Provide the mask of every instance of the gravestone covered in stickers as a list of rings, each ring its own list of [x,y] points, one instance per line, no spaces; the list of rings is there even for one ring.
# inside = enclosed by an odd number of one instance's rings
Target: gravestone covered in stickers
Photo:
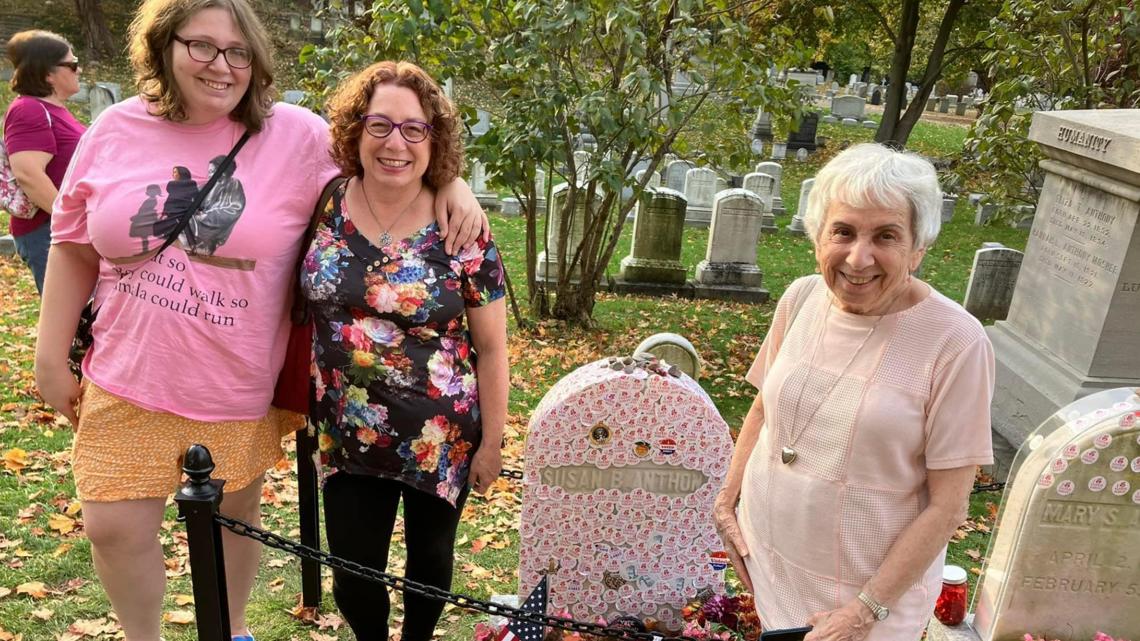
[[[603,359],[581,367],[562,379],[546,394],[531,418],[526,445],[520,537],[520,594],[538,582],[540,570],[560,564],[561,569],[550,577],[550,604],[553,612],[565,608],[578,620],[592,620],[600,615],[610,621],[621,614],[656,619],[675,629],[683,624],[679,610],[702,589],[723,593],[727,556],[711,521],[712,503],[724,480],[733,445],[727,425],[700,386],[674,366],[646,355],[621,359]]]
[[[1140,627],[1140,399],[1135,388],[1118,388],[1082,398],[1059,410],[1030,435],[1017,454],[975,601],[974,627],[983,641],[1020,641],[1027,632],[1049,639],[1092,639],[1099,630],[1119,638],[1134,638]]]

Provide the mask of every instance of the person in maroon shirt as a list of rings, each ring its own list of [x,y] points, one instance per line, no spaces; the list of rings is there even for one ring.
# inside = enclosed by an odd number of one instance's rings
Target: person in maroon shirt
[[[38,291],[42,292],[50,239],[50,219],[51,207],[77,144],[85,129],[65,107],[65,101],[79,91],[79,75],[81,68],[70,44],[63,37],[47,31],[31,30],[15,34],[8,42],[7,54],[14,69],[10,87],[19,95],[10,105],[4,118],[3,137],[13,172],[20,187],[39,210],[29,219],[11,217],[9,225],[20,256],[31,268]]]

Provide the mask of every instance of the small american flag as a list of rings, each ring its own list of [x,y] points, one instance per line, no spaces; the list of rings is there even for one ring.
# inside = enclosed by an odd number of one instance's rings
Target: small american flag
[[[497,641],[542,641],[545,629],[543,625],[511,619],[508,624],[498,636]],[[544,574],[540,582],[527,598],[521,609],[528,612],[546,613],[548,597],[548,577]]]

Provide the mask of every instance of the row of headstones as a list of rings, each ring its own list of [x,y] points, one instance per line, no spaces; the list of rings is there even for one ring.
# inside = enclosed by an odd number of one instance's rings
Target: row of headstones
[[[974,98],[970,96],[964,96],[960,97],[956,95],[952,94],[940,97],[932,96],[927,99],[926,111],[937,111],[941,113],[948,113],[952,111],[959,116],[965,116],[967,108],[974,106],[980,112],[982,105],[981,101],[975,102]]]

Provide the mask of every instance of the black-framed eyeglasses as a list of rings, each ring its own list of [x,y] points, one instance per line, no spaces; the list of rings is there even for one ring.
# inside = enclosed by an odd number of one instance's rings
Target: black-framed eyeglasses
[[[253,54],[248,49],[241,47],[220,48],[209,42],[200,40],[189,40],[173,35],[174,40],[185,45],[191,59],[203,63],[212,63],[220,53],[229,66],[236,69],[246,69],[253,63]]]
[[[80,63],[77,59],[73,61],[63,61],[56,64],[57,67],[64,67],[68,68],[77,73],[81,67]]]
[[[364,122],[364,130],[375,138],[387,138],[394,129],[398,129],[402,137],[409,143],[419,143],[431,136],[432,128],[430,124],[416,120],[408,120],[398,123],[393,121],[385,116],[377,114],[366,114],[358,117]]]

